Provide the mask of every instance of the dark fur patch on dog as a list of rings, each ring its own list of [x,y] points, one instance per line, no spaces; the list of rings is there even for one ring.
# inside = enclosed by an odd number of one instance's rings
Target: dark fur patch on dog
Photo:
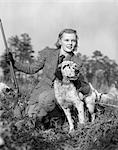
[[[63,79],[62,72],[61,71],[61,67],[58,67],[55,72],[55,74],[56,78],[60,80],[61,82]]]

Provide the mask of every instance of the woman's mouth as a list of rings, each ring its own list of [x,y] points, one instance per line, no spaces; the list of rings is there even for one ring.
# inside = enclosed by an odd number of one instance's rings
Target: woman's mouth
[[[72,46],[67,46],[68,49],[72,49]]]

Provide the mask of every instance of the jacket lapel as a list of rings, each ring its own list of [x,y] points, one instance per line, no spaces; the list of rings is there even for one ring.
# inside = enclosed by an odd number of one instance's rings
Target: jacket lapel
[[[52,54],[52,65],[55,73],[56,67],[57,69],[57,64],[60,51],[61,50],[55,50]]]

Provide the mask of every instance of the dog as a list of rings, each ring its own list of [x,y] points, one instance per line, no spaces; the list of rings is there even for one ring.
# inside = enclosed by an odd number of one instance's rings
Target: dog
[[[60,69],[61,75],[58,70],[58,72],[57,77],[54,82],[54,86],[55,96],[58,104],[60,105],[64,112],[67,118],[69,125],[69,132],[71,132],[74,128],[74,126],[72,118],[69,107],[70,105],[74,105],[77,109],[78,113],[78,117],[80,124],[84,124],[85,122],[85,105],[90,114],[91,119],[91,123],[95,121],[95,108],[97,103],[106,103],[107,101],[110,97],[108,93],[101,93],[96,90],[89,81],[90,91],[87,95],[84,95],[80,92],[78,92],[75,86],[72,81],[76,80],[79,76],[80,74],[81,66],[77,67],[79,66],[75,63],[71,61],[63,61],[61,65],[58,67],[60,67],[59,71]],[[58,75],[59,73],[59,77]]]
[[[82,97],[81,99],[84,103],[86,107],[87,108],[89,113],[90,113],[90,117],[92,124],[95,120],[95,113],[96,103],[98,103],[102,100],[100,99],[103,99],[104,94],[100,93],[93,87],[91,83],[89,83],[90,89],[90,90],[89,94]]]
[[[80,125],[85,123],[84,112],[84,102],[80,100],[80,99],[77,92],[76,88],[72,82],[70,81],[72,80],[76,80],[78,78],[79,74],[79,68],[76,63],[75,63],[71,61],[63,61],[60,67],[60,71],[61,71],[63,77],[61,81],[60,78],[57,77],[54,82],[54,86],[55,96],[58,104],[60,105],[64,112],[67,118],[69,125],[69,132],[73,131],[74,129],[74,125],[71,114],[69,106],[70,106],[74,105],[76,108],[78,112],[78,117]]]

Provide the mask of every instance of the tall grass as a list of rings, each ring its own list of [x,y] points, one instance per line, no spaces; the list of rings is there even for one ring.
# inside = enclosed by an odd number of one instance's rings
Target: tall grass
[[[1,99],[2,104],[2,108],[4,112],[1,116],[1,128],[0,126],[1,131],[0,133],[2,138],[4,139],[4,145],[0,147],[1,149],[2,150],[116,150],[118,147],[118,109],[114,107],[112,107],[108,105],[104,105],[98,109],[101,110],[96,112],[96,118],[94,123],[88,122],[84,125],[79,125],[73,133],[69,134],[68,133],[68,124],[66,120],[65,121],[63,125],[63,126],[55,120],[54,116],[51,116],[54,122],[53,127],[54,128],[49,128],[46,130],[43,126],[42,122],[39,122],[38,118],[18,117],[14,116],[14,111],[11,106],[11,104],[16,100],[14,99],[11,100],[9,97],[5,97],[7,98]],[[20,90],[21,94],[20,99],[23,104],[26,99],[28,102],[28,98],[34,85],[32,84],[26,84],[24,85],[20,85]],[[118,101],[117,97],[112,97],[107,104],[109,104],[118,105],[118,103],[115,102]],[[50,121],[48,125],[50,126]]]

